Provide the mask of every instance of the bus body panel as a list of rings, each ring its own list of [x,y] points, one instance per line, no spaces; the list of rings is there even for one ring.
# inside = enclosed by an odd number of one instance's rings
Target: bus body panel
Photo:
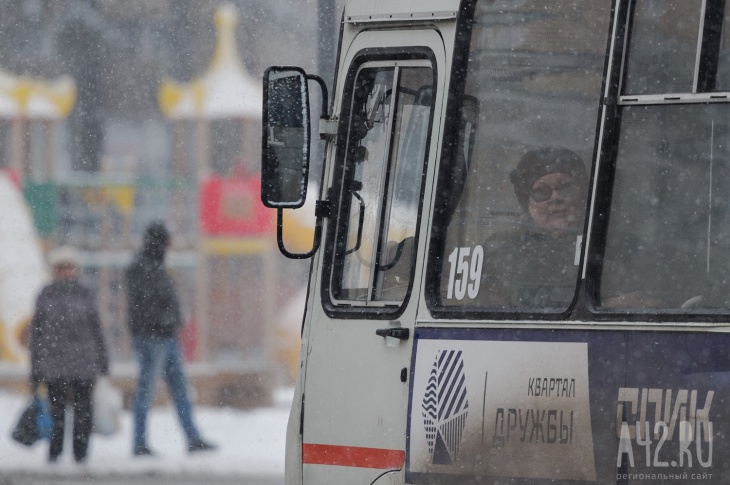
[[[413,331],[418,299],[416,291],[399,318],[391,320],[354,318],[340,319],[327,317],[321,301],[317,297],[321,294],[323,257],[319,254],[310,284],[310,297],[302,350],[306,362],[300,376],[289,426],[289,468],[295,467],[297,452],[291,450],[294,440],[300,440],[303,483],[370,483],[390,470],[402,469],[405,459],[405,414],[401,410],[405,408],[408,396],[407,383],[401,381],[402,370],[409,367],[411,340],[400,341],[376,335],[376,330],[396,325]],[[437,81],[425,186],[425,200],[430,200],[435,170],[435,159],[440,148],[438,140],[446,89],[445,82],[448,69],[442,36],[434,30],[417,30],[404,31],[363,32],[354,37],[347,49],[343,49],[342,70],[347,72],[356,56],[364,52],[385,52],[383,62],[387,62],[388,49],[397,48],[405,52],[412,47],[427,48],[433,58]],[[416,264],[414,288],[419,288],[423,262],[422,255]],[[332,186],[333,153],[329,153],[326,186]],[[426,236],[421,236],[416,254],[425,254]],[[346,75],[339,76],[338,94],[343,92]],[[293,482],[297,472],[287,470],[287,481]],[[296,436],[299,425],[303,431],[302,437]],[[300,405],[302,393],[304,397],[303,414]],[[343,103],[337,95],[336,106]],[[328,222],[326,230],[333,230]],[[296,414],[303,415],[303,423]],[[399,63],[408,65],[408,60]]]
[[[468,483],[480,476],[511,477],[510,483],[533,483],[533,479],[574,480],[580,483],[611,483],[619,475],[712,474],[712,484],[728,481],[717,460],[728,453],[728,443],[722,439],[730,429],[727,405],[730,388],[730,363],[725,350],[730,343],[730,334],[720,333],[630,331],[573,331],[435,327],[417,329],[412,371],[406,468],[407,483]],[[643,431],[650,430],[648,439]]]
[[[387,16],[393,15],[414,16],[439,12],[450,12],[454,13],[459,9],[460,3],[458,0],[443,1],[441,0],[417,0],[399,1],[377,0],[366,1],[358,0],[356,1],[348,1],[345,10],[345,21],[349,18],[364,20],[365,17],[376,16],[375,20],[387,21]]]

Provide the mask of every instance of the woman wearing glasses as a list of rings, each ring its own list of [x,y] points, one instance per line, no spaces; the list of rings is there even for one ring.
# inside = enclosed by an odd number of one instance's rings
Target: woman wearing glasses
[[[510,176],[515,195],[524,212],[522,224],[515,228],[495,234],[484,243],[485,259],[482,288],[480,292],[481,303],[493,306],[513,307],[517,310],[567,308],[573,297],[576,285],[582,230],[584,219],[588,179],[584,163],[576,153],[564,148],[543,148],[531,151],[524,155]]]

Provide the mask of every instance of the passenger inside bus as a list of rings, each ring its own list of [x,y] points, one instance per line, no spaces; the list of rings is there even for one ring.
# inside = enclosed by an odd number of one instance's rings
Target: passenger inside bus
[[[516,228],[493,235],[484,244],[485,257],[480,303],[492,306],[544,309],[566,309],[574,297],[578,276],[588,181],[585,164],[575,152],[565,148],[548,147],[530,151],[524,155],[510,176],[515,195],[524,212],[524,222]],[[607,264],[606,273],[622,281],[610,284],[616,291],[602,299],[601,306],[614,308],[635,307],[664,307],[663,301],[645,293],[636,283],[635,272],[642,270],[634,265],[625,265],[621,259],[615,258]],[[624,246],[628,248],[636,246],[636,242],[626,233]]]
[[[587,182],[587,174],[584,163],[576,153],[564,148],[542,148],[526,153],[510,176],[516,198],[524,212],[524,223],[513,229],[494,234],[484,244],[485,259],[479,303],[494,306],[545,308],[565,308],[572,301],[575,290],[577,275],[576,254],[580,249],[580,239],[584,218]]]

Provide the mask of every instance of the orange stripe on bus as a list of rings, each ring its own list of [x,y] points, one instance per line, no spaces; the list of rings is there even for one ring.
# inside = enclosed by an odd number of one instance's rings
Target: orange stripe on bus
[[[365,468],[386,469],[401,469],[405,460],[405,451],[398,450],[317,444],[303,444],[302,455],[304,464],[330,465]]]

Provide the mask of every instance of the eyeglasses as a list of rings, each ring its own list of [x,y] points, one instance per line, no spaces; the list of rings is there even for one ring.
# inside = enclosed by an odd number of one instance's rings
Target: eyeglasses
[[[575,182],[565,182],[553,188],[547,185],[540,185],[532,189],[530,195],[535,202],[544,202],[549,200],[554,192],[560,197],[568,199],[574,199],[579,196],[581,189]]]

